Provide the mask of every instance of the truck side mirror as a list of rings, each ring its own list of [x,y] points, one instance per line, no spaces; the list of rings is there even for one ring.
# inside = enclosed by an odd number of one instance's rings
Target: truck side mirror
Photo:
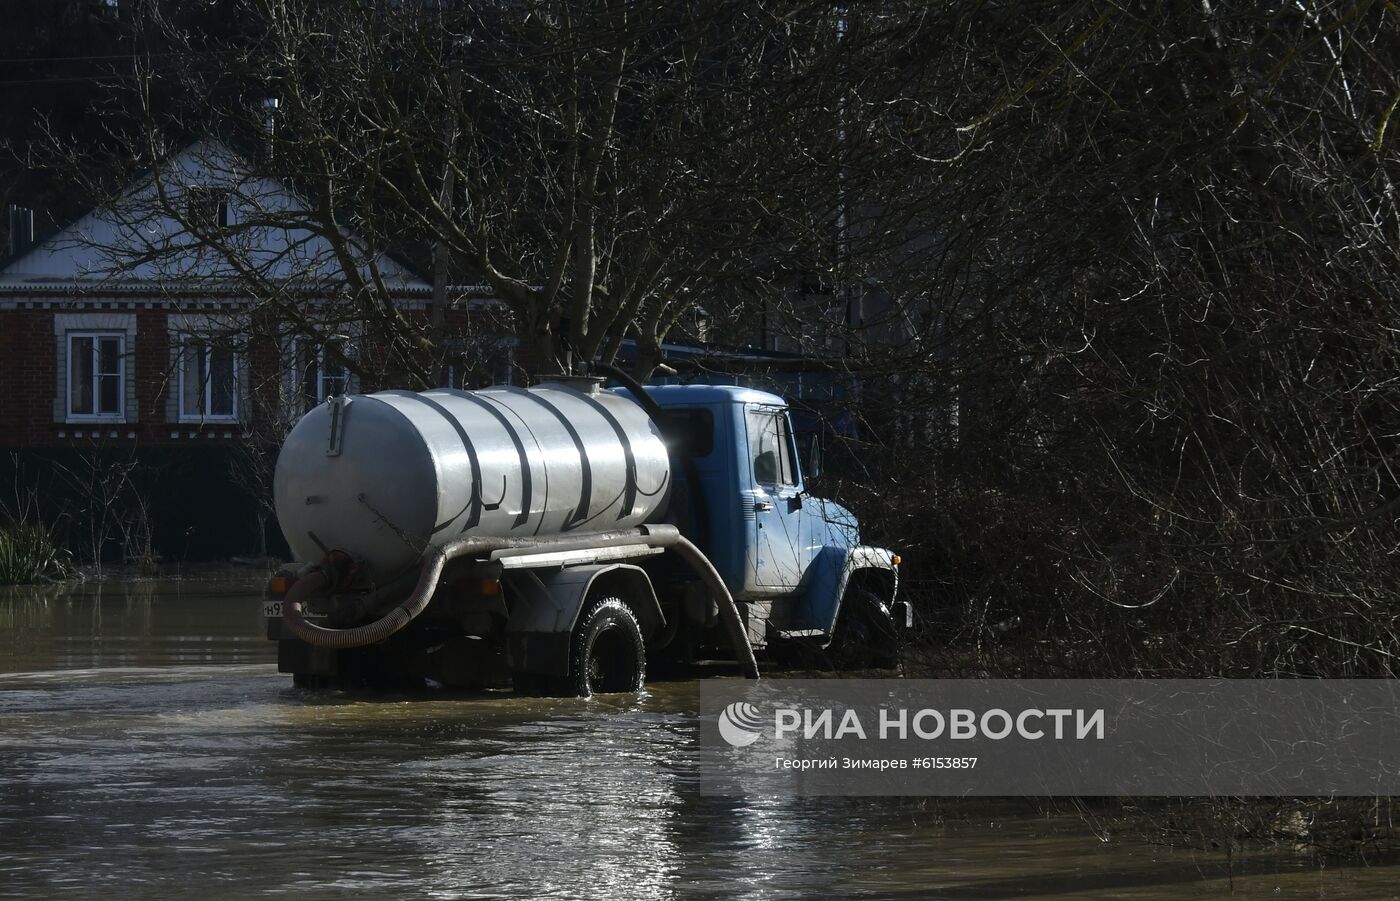
[[[812,479],[820,477],[822,473],[822,450],[820,436],[815,434],[810,436],[807,457],[804,466],[806,477]]]

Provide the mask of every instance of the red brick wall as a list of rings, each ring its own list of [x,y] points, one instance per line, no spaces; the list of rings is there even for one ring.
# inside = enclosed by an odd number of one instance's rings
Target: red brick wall
[[[0,310],[0,432],[4,437],[0,442],[9,447],[32,446],[47,439],[53,419],[53,403],[56,392],[55,347],[52,312],[44,310]]]
[[[166,309],[122,305],[109,311],[136,315],[137,331],[134,346],[126,349],[135,356],[136,411],[129,411],[127,423],[67,423],[54,420],[54,402],[57,395],[57,344],[54,332],[54,314],[68,308],[0,310],[0,447],[87,447],[97,444],[115,446],[179,446],[197,441],[202,447],[235,444],[243,439],[239,424],[178,424],[167,421],[166,392],[176,390],[170,365]],[[275,350],[271,361],[259,357],[260,365],[276,367]]]

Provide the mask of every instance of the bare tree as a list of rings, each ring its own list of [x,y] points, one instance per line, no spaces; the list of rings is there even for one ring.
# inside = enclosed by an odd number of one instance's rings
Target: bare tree
[[[235,33],[213,34],[154,4],[141,24],[172,50],[134,73],[141,121],[113,135],[102,151],[149,184],[147,212],[175,219],[210,262],[202,277],[236,285],[310,338],[325,339],[325,327],[305,311],[305,296],[321,297],[329,319],[360,322],[394,382],[433,385],[446,355],[443,312],[449,284],[483,283],[508,306],[531,368],[556,372],[573,359],[612,361],[628,336],[637,342],[642,375],[659,361],[661,341],[702,301],[726,308],[770,283],[781,258],[812,241],[803,217],[818,184],[814,168],[829,169],[837,125],[829,72],[839,36],[838,15],[824,5],[670,4],[543,2],[498,5],[326,3],[321,0],[234,0],[227,12],[242,25]],[[223,165],[225,187],[238,195],[239,214],[215,224],[196,217],[182,173],[164,165],[190,139],[217,138],[231,160]],[[437,302],[428,324],[404,313],[382,261],[394,253],[432,275]],[[286,279],[282,260],[259,259],[254,250],[270,230],[324,247],[294,281]],[[149,241],[128,265],[188,254],[186,242]],[[264,176],[294,187],[301,202],[279,205],[262,196]],[[101,171],[69,154],[65,161],[79,173]],[[184,88],[176,97],[163,87],[174,78]],[[130,180],[108,178],[130,194]]]

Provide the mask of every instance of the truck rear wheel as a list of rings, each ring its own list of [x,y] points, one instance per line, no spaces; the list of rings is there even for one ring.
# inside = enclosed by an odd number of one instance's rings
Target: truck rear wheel
[[[515,692],[524,696],[588,697],[595,693],[639,692],[644,684],[646,665],[645,646],[637,619],[625,602],[616,596],[603,596],[589,604],[580,615],[569,641],[568,674],[563,676],[521,671],[511,673]]]
[[[617,596],[607,596],[599,599],[585,611],[576,628],[571,642],[569,685],[574,695],[585,697],[595,693],[636,692],[643,687],[645,676],[645,648],[639,624],[631,609]]]

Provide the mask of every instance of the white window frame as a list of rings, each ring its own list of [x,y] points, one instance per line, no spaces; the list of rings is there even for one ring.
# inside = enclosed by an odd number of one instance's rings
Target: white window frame
[[[240,377],[241,361],[237,352],[231,348],[218,347],[215,343],[195,335],[184,334],[176,336],[179,343],[176,355],[177,381],[177,397],[176,402],[177,420],[182,423],[219,422],[237,422],[240,411]],[[212,407],[213,377],[205,380],[202,393],[202,405],[200,410],[192,412],[185,409],[186,354],[190,352],[191,342],[195,342],[206,358],[206,372],[210,371],[209,356],[216,350],[226,350],[232,354],[232,413],[218,414],[206,413]]]
[[[102,422],[117,423],[126,421],[126,374],[127,334],[125,330],[103,329],[76,329],[65,332],[65,408],[66,420],[78,422]],[[92,392],[94,413],[82,413],[73,411],[74,347],[75,340],[88,338],[93,340]],[[118,408],[116,412],[99,412],[100,400],[100,379],[114,375],[118,378]],[[104,338],[115,338],[118,342],[118,364],[116,373],[100,373],[100,341]]]
[[[326,400],[327,367],[326,363],[328,342],[317,342],[302,335],[290,340],[289,395],[295,410],[299,413],[307,412]],[[316,378],[316,400],[308,399],[303,392],[303,352],[314,348],[317,371]],[[343,373],[343,393],[353,392],[354,376],[347,364],[342,363],[339,368]],[[338,342],[342,345],[341,356],[347,355],[344,345],[349,343],[348,339]]]

